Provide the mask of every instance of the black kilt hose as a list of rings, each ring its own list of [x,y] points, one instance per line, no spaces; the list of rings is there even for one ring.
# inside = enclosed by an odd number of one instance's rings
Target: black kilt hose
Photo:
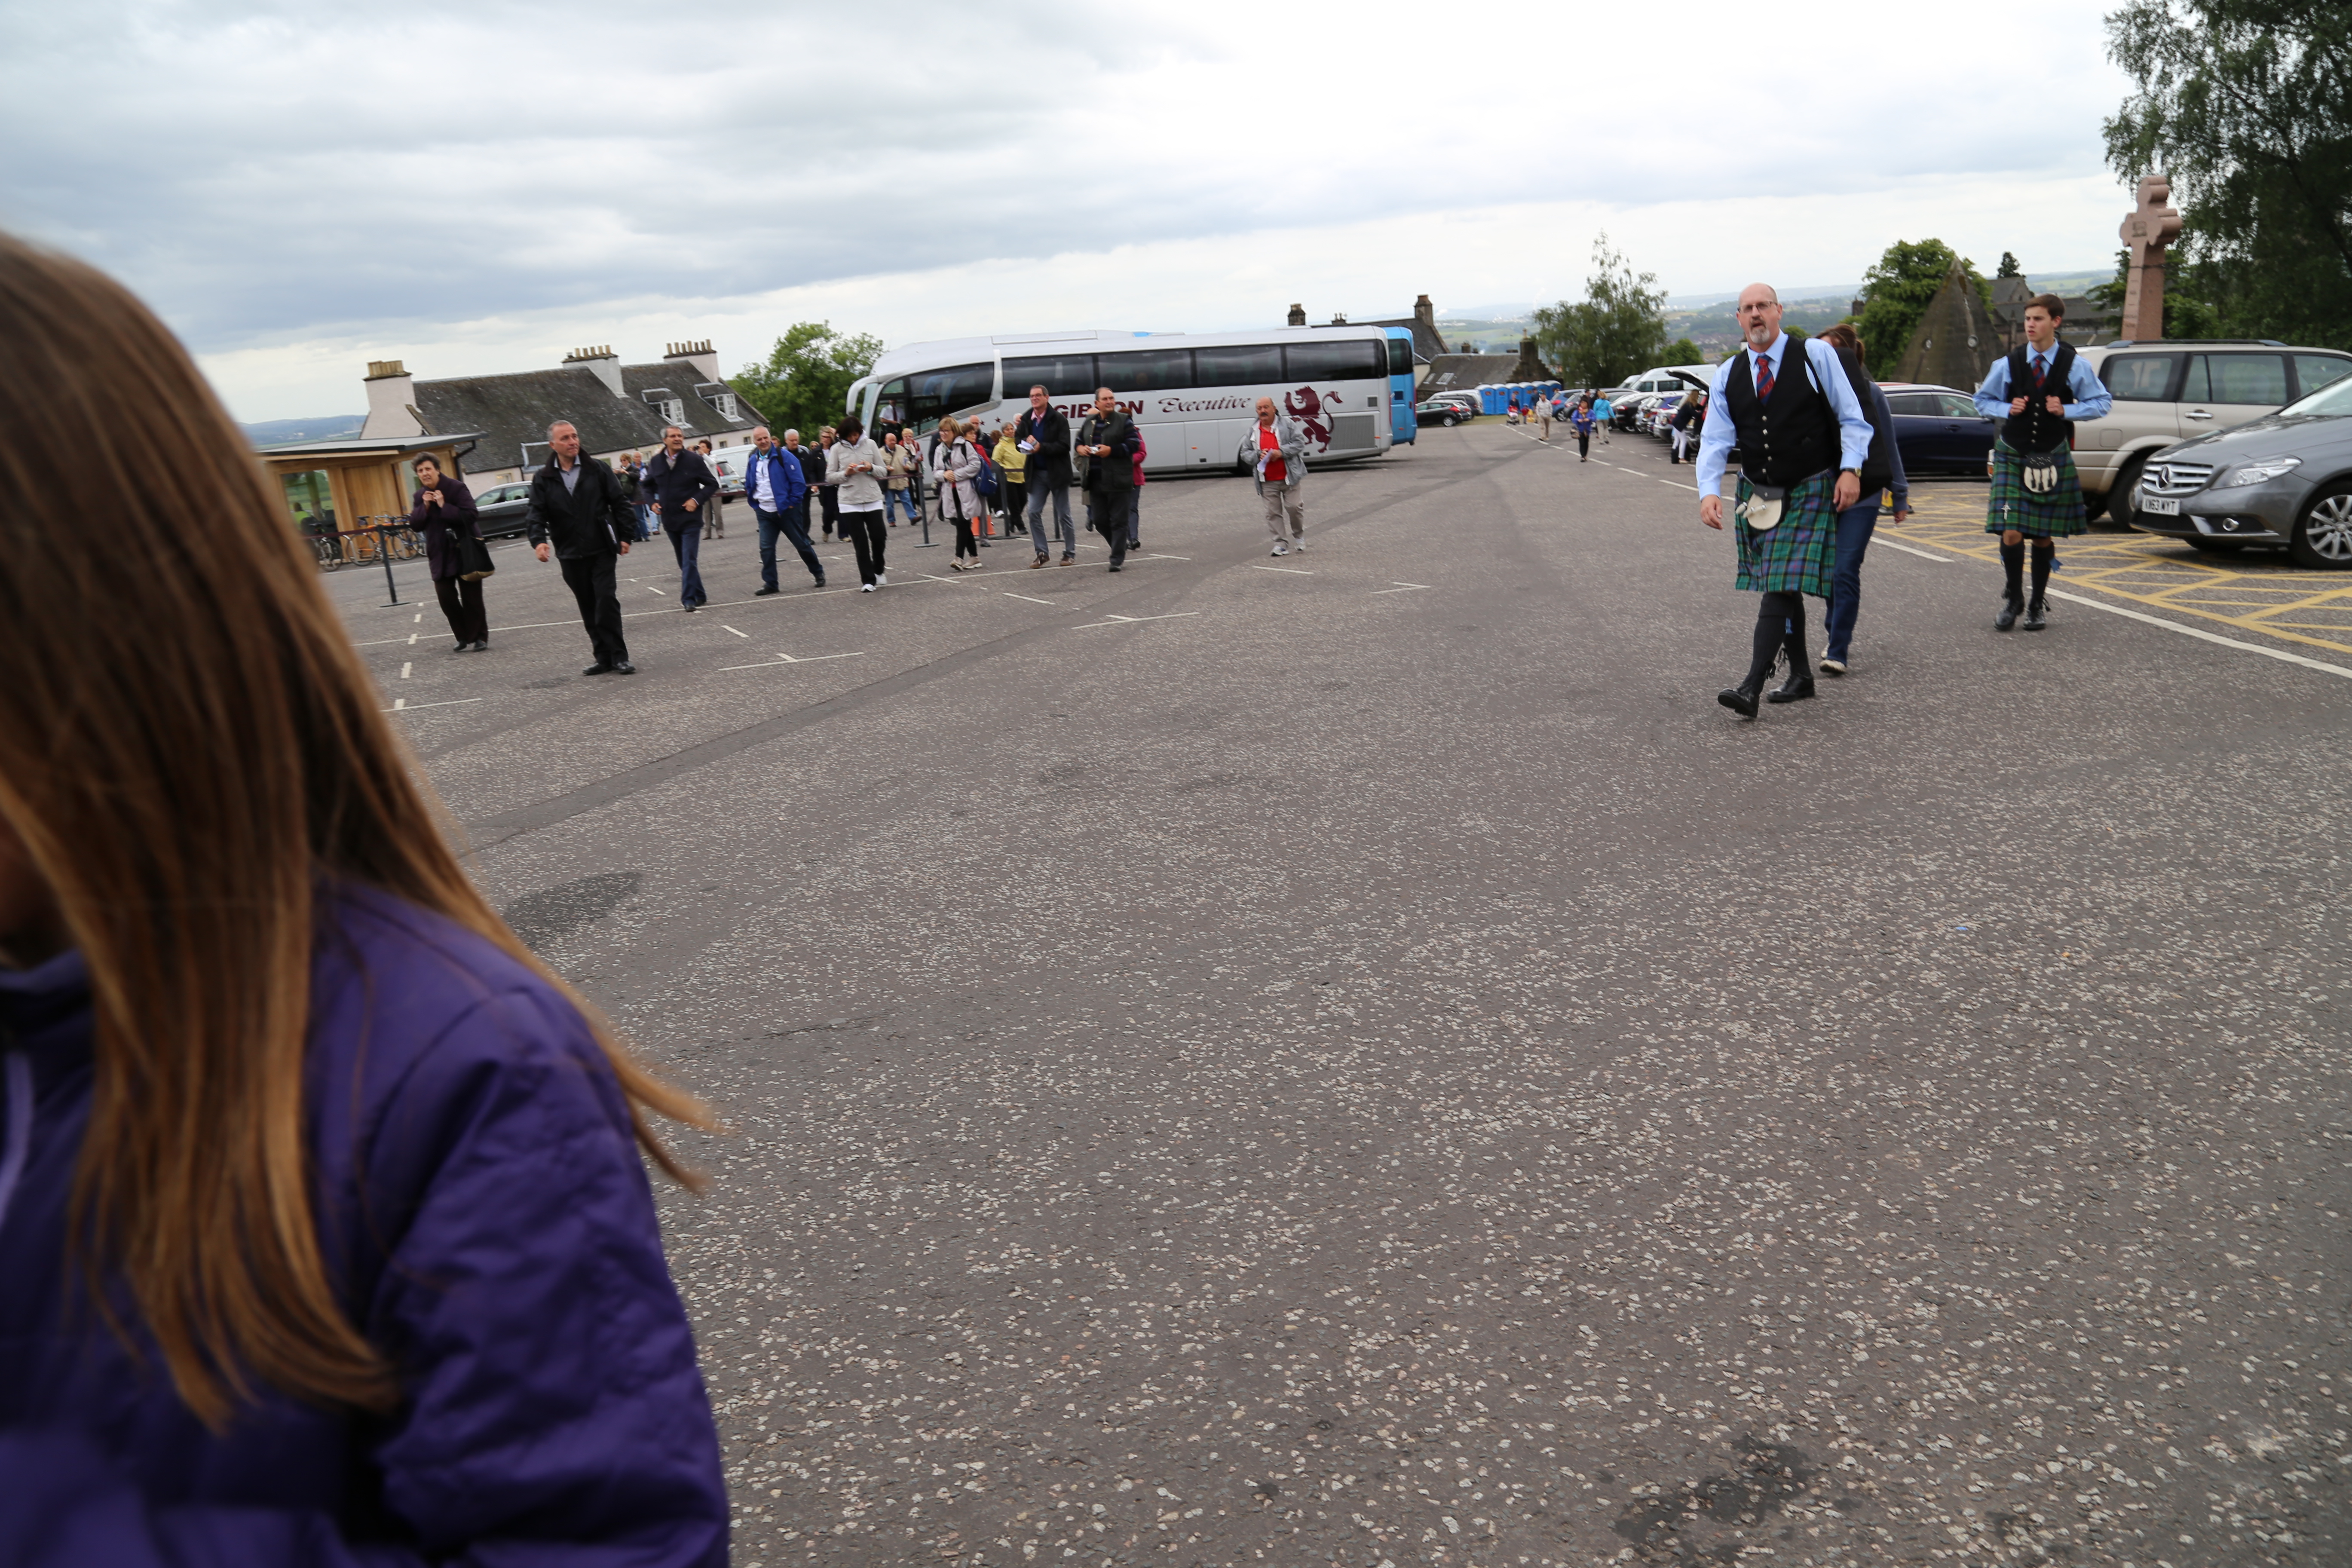
[[[1752,530],[1738,515],[1750,500],[1754,489],[1744,473],[1738,480],[1732,528],[1738,550],[1737,589],[1759,592],[1796,592],[1825,599],[1830,596],[1836,539],[1835,470],[1825,470],[1787,490],[1780,521],[1771,530]]]
[[[2077,472],[2070,449],[2063,445],[2051,453],[2058,467],[2057,482],[2048,493],[2037,495],[2026,489],[2023,480],[2023,457],[2003,440],[1993,448],[1988,517],[1984,531],[1997,535],[2014,529],[2028,538],[2065,537],[2087,532],[2087,521]]]

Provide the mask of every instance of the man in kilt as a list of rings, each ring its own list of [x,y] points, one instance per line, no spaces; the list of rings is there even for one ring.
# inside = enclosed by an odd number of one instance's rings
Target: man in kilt
[[[1780,330],[1781,307],[1771,286],[1753,283],[1740,296],[1738,316],[1746,347],[1719,367],[1710,388],[1696,470],[1702,522],[1719,531],[1725,526],[1721,482],[1735,443],[1742,458],[1732,526],[1738,550],[1737,588],[1761,594],[1748,673],[1738,684],[1717,694],[1720,704],[1753,720],[1760,699],[1778,704],[1811,698],[1816,690],[1806,645],[1804,595],[1828,599],[1832,589],[1838,512],[1855,506],[1873,430],[1832,347]],[[1766,697],[1761,690],[1783,648],[1790,660],[1789,679]]]
[[[2112,396],[2091,366],[2057,337],[2064,309],[2059,297],[2046,293],[2032,297],[2023,310],[2027,342],[1994,364],[1973,399],[1980,414],[2004,421],[1994,448],[1986,532],[2000,534],[2005,585],[1995,628],[2007,633],[2023,617],[2024,629],[2037,631],[2046,627],[2045,595],[2048,579],[2057,564],[2053,540],[2086,531],[2087,521],[2071,447],[2074,422],[2105,416],[2112,408]],[[2029,540],[2032,564],[2032,596],[2027,600],[2021,580]]]

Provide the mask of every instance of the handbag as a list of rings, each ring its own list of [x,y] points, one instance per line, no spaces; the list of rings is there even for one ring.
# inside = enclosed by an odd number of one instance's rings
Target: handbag
[[[460,569],[457,574],[461,581],[478,582],[495,574],[497,569],[486,544],[469,525],[456,533],[452,542],[456,548]]]

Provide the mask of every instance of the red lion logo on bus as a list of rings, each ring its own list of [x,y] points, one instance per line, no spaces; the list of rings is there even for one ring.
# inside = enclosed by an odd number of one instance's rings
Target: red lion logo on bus
[[[1325,420],[1326,403],[1335,410],[1339,405],[1337,393],[1325,399],[1310,386],[1304,386],[1285,395],[1286,411],[1301,423],[1309,437],[1319,447],[1328,448],[1332,439],[1332,431]]]

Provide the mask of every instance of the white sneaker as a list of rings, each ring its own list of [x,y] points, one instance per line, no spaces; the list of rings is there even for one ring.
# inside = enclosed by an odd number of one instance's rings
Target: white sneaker
[[[874,585],[878,588],[887,585],[887,574],[877,574]]]
[[[1303,537],[1295,537],[1290,541],[1292,550],[1301,553],[1305,552],[1306,548]]]
[[[872,593],[876,591],[877,584],[870,583],[861,584],[860,592]]]
[[[1279,557],[1286,555],[1288,552],[1288,546],[1286,542],[1278,540],[1274,545],[1270,552],[1271,556]]]

